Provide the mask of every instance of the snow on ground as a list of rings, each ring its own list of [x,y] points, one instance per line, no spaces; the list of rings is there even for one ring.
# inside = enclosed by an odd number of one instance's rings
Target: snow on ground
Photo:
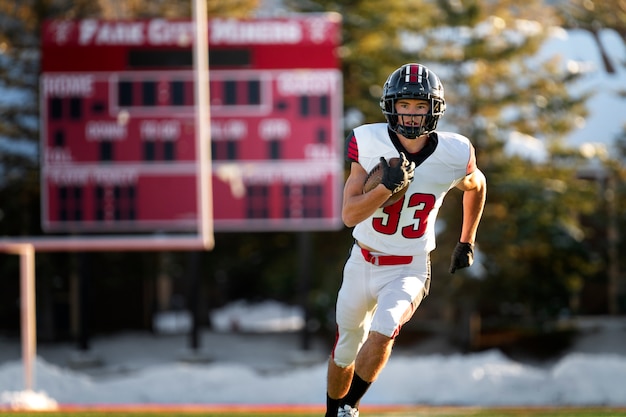
[[[315,340],[307,350],[302,350],[302,334],[293,331],[266,333],[252,332],[202,331],[198,349],[189,349],[187,334],[165,334],[127,333],[92,339],[90,352],[79,353],[68,343],[44,344],[39,346],[35,369],[35,386],[32,391],[24,390],[24,371],[20,358],[19,341],[0,339],[0,408],[49,409],[59,405],[193,404],[198,405],[242,404],[266,404],[323,405],[325,400],[325,381],[328,344]],[[538,405],[589,406],[593,405],[626,406],[626,391],[622,388],[626,373],[626,318],[579,319],[580,336],[568,353],[547,364],[530,364],[513,360],[496,350],[467,354],[460,353],[444,342],[428,342],[396,350],[378,382],[372,386],[362,404],[387,405],[426,405],[512,406]],[[244,308],[258,324],[266,313],[272,322],[282,315],[289,324],[295,321],[283,311],[279,313],[265,305],[255,311],[250,305]],[[90,357],[101,366],[79,368]],[[241,325],[247,325],[245,316],[236,315]],[[232,307],[223,311],[242,311]]]

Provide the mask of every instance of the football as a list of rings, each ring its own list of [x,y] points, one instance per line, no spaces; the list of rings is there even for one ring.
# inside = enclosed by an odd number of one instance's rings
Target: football
[[[382,180],[383,172],[382,163],[380,162],[369,172],[363,187],[363,193],[367,193],[380,184]],[[391,205],[395,203],[402,198],[408,189],[408,185],[396,193],[391,195],[380,207],[385,207]],[[398,157],[393,157],[388,160],[389,167],[395,167],[401,163],[401,159]]]

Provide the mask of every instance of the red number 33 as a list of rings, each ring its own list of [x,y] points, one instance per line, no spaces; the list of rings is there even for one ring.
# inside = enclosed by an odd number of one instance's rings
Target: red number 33
[[[416,193],[408,197],[408,203],[405,210],[412,210],[414,222],[401,228],[402,237],[409,239],[414,239],[422,237],[426,231],[428,223],[428,217],[436,202],[435,196],[431,194],[424,194]],[[373,218],[373,228],[379,233],[391,235],[396,233],[399,226],[401,209],[402,211],[406,197],[405,196],[394,204],[383,208],[383,212],[387,215]]]

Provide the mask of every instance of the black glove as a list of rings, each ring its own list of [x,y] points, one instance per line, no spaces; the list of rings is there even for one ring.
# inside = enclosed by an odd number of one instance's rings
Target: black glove
[[[394,194],[407,186],[409,182],[413,179],[414,174],[415,164],[407,160],[405,155],[401,152],[400,157],[402,162],[394,167],[390,166],[383,156],[379,158],[383,168],[383,175],[381,180],[382,184]]]
[[[449,270],[450,273],[454,274],[457,269],[465,268],[471,266],[473,262],[473,245],[469,243],[458,242],[452,254],[451,258],[451,262]]]

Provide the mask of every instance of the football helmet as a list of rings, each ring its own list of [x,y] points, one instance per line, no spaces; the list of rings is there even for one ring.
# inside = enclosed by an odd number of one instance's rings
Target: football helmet
[[[383,87],[383,92],[380,102],[381,111],[385,116],[391,130],[409,139],[414,139],[435,130],[439,119],[444,114],[445,108],[444,91],[443,86],[436,74],[423,65],[415,63],[410,63],[402,66],[390,74]],[[431,110],[425,115],[398,114],[395,107],[396,100],[403,99],[419,99],[429,101]],[[413,118],[422,122],[414,125],[404,125],[401,119]]]

